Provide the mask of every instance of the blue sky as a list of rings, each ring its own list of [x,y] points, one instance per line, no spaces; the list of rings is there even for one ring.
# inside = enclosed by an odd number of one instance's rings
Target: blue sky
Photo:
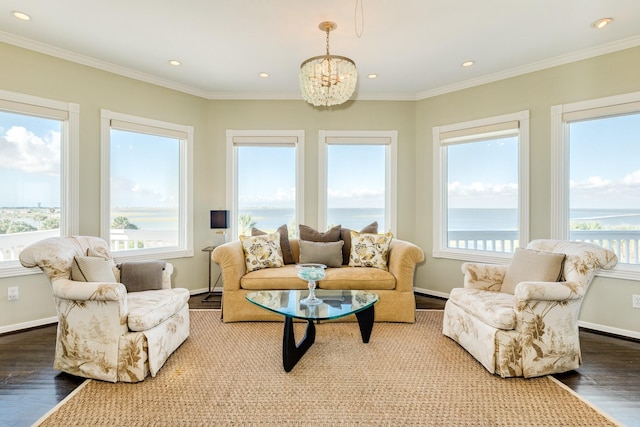
[[[384,172],[385,146],[368,146],[354,145],[338,146],[332,145],[328,149],[329,167],[328,173],[329,181],[329,207],[341,208],[352,207],[370,208],[375,207],[384,208]],[[279,207],[277,208],[295,208],[295,150],[291,147],[240,147],[238,151],[240,208]],[[377,170],[381,173],[371,173]]]
[[[580,141],[580,150],[573,150],[571,168],[572,208],[599,207],[640,209],[640,114],[606,119],[607,126],[602,119],[571,124],[572,141]],[[0,186],[0,206],[59,206],[60,126],[56,121],[0,112],[0,181],[13,184]],[[157,138],[141,136],[132,144],[119,137],[115,131],[112,142],[114,157],[112,187],[116,196],[112,206],[126,207],[145,206],[168,207],[175,206],[179,190],[175,185],[177,173],[177,145],[173,139],[157,144]],[[480,206],[501,207],[514,207],[517,171],[513,162],[504,160],[515,156],[514,145],[506,141],[484,142],[478,151],[450,155],[450,173],[454,178],[450,184],[452,199],[464,207]],[[381,170],[385,158],[383,148],[362,151],[360,146],[343,146],[330,148],[330,207],[379,207],[384,199],[384,174],[371,175],[371,170]],[[294,150],[284,148],[280,150],[248,150],[243,161],[252,166],[242,171],[240,183],[246,197],[241,206],[293,207],[295,181],[293,168],[281,167],[293,163]],[[533,145],[530,153],[534,157],[539,150]]]

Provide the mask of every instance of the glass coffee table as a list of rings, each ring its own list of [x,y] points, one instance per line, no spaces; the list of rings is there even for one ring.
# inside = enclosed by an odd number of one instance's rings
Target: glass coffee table
[[[374,305],[378,300],[378,296],[374,292],[357,290],[330,290],[318,289],[314,291],[317,297],[321,299],[323,303],[306,305],[300,301],[309,295],[309,290],[292,290],[258,291],[247,293],[246,299],[260,307],[284,316],[283,351],[283,364],[285,372],[290,372],[293,368],[315,341],[315,321],[337,319],[355,313],[358,322],[363,343],[369,343],[374,321]],[[294,319],[302,319],[308,322],[304,336],[300,342],[296,343],[293,324]]]

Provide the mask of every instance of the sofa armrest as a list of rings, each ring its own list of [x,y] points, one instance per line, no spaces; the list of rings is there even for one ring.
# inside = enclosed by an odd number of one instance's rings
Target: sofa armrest
[[[416,266],[420,262],[424,261],[425,257],[422,249],[413,243],[407,241],[396,239],[392,239],[390,246],[388,265],[389,271],[396,279],[396,290],[403,292],[413,292],[413,282]]]
[[[482,263],[474,263],[468,262],[462,264],[461,269],[464,276],[464,287],[481,290],[496,291],[500,291],[504,277],[508,267],[507,265],[501,265]]]
[[[583,295],[577,292],[576,289],[581,289],[580,285],[569,282],[550,282],[529,281],[517,283],[515,290],[515,297],[518,302],[537,301],[563,301],[580,299]]]
[[[224,244],[215,248],[211,255],[214,262],[220,267],[223,283],[223,290],[240,290],[240,280],[246,273],[246,267],[244,259],[244,253],[241,242],[238,239]]]

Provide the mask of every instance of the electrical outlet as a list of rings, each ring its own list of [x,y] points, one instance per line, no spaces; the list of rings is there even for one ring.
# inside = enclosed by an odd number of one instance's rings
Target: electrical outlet
[[[18,287],[9,287],[8,290],[8,299],[9,301],[18,300],[19,298],[19,292]]]
[[[640,295],[632,295],[632,307],[635,308],[640,308]]]

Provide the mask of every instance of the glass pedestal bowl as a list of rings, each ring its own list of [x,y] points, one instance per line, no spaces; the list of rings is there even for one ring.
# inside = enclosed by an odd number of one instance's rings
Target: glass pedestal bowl
[[[302,264],[297,264],[296,268],[298,269],[298,277],[308,282],[309,296],[299,301],[303,304],[308,305],[314,305],[321,304],[323,301],[315,296],[316,282],[317,280],[321,280],[325,278],[325,271],[326,265],[311,263],[304,263]]]

